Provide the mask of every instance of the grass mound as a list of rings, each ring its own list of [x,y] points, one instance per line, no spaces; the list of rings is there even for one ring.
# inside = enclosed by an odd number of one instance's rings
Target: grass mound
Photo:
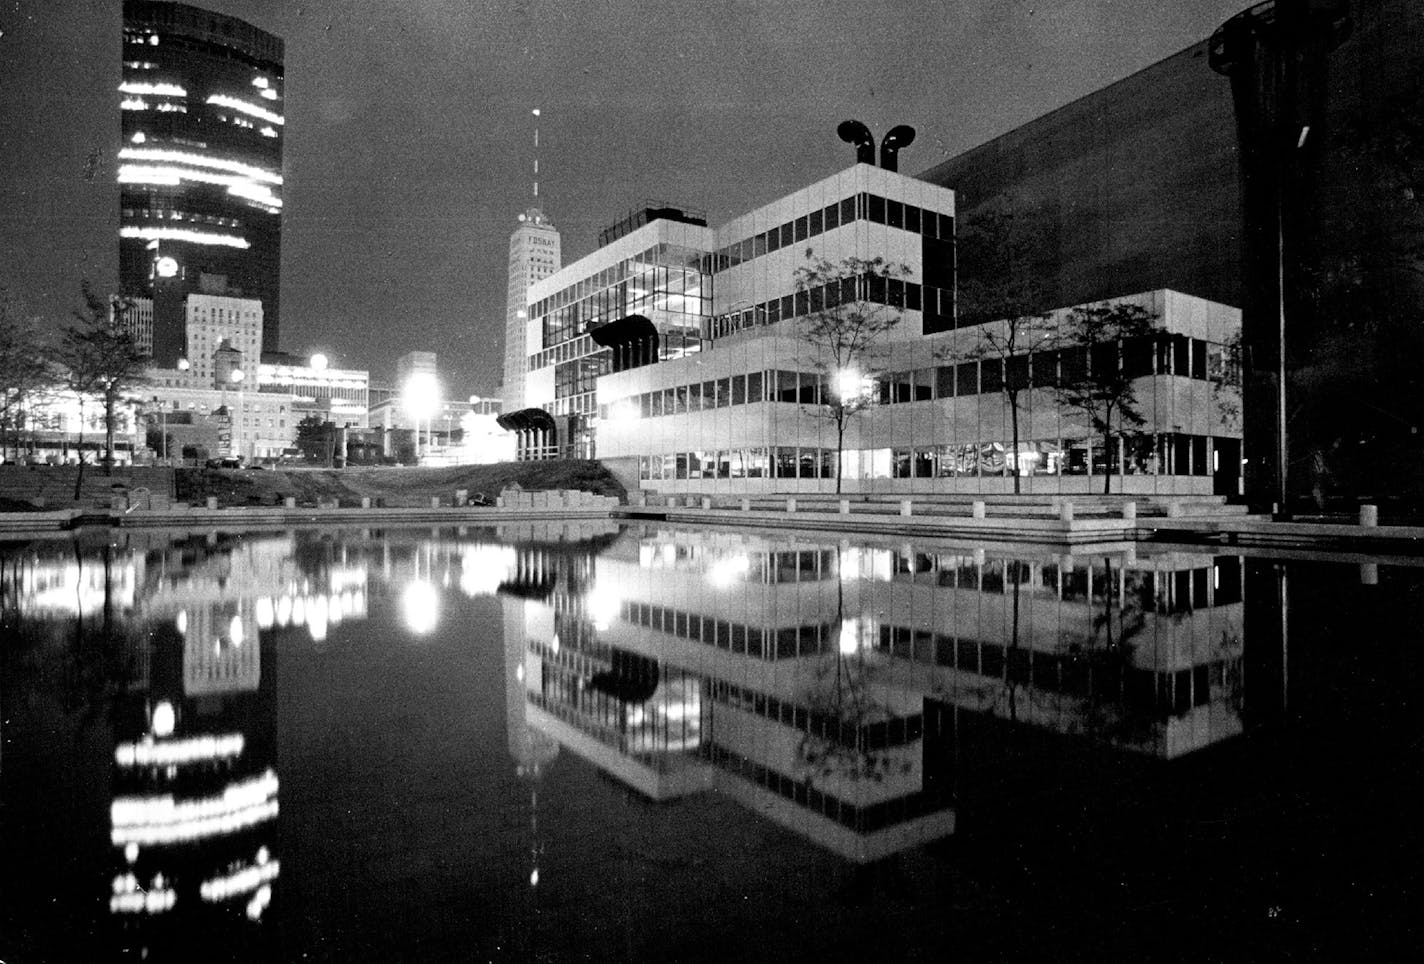
[[[345,505],[357,504],[363,496],[393,504],[427,504],[431,496],[449,500],[457,489],[464,489],[473,497],[478,493],[491,501],[512,482],[527,490],[575,489],[624,498],[624,487],[596,460],[558,460],[431,468],[397,467],[357,467],[338,470],[321,469],[280,471],[180,470],[176,482],[178,500],[198,504],[215,495],[223,505],[280,504],[285,497],[295,497],[300,505],[335,500]]]

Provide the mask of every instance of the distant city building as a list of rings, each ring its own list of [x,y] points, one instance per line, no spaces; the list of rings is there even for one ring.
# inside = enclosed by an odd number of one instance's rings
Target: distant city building
[[[241,353],[241,365],[244,369],[253,368],[260,357],[264,308],[259,300],[216,294],[190,293],[185,300],[185,324],[186,358],[191,373],[196,379],[206,382],[214,376],[214,353],[225,344]]]
[[[396,374],[395,391],[400,394],[406,384],[413,375],[427,375],[438,378],[439,373],[436,353],[425,351],[413,351],[400,356],[396,362]]]
[[[523,400],[527,355],[527,296],[530,286],[561,269],[561,236],[551,220],[536,206],[519,215],[519,225],[511,235],[509,250],[507,300],[502,396],[505,410],[511,411],[524,406]]]
[[[257,368],[257,387],[260,392],[292,396],[297,421],[314,414],[340,428],[365,428],[369,423],[369,374],[366,370],[330,368],[324,356],[317,355],[307,359],[298,359],[293,356],[282,356],[282,363],[263,361]]]
[[[186,300],[205,273],[227,276],[235,294],[262,303],[262,347],[275,350],[278,340],[284,79],[282,40],[238,19],[177,3],[124,0],[122,79],[118,89],[122,139],[119,155],[120,213],[120,294],[151,301],[152,337],[145,339],[158,366],[173,367],[186,351]]]
[[[132,335],[141,353],[146,356],[152,356],[153,334],[153,302],[151,298],[131,298],[121,299],[116,296],[115,300],[122,308],[119,320],[120,326]]]

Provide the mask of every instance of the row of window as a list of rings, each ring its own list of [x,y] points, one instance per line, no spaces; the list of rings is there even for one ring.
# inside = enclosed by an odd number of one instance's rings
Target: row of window
[[[741,623],[651,604],[629,601],[621,606],[621,617],[628,623],[680,638],[762,660],[792,659],[831,651],[836,644],[840,628],[839,624],[814,624],[777,628]]]
[[[1090,371],[1116,370],[1131,378],[1167,375],[1229,383],[1236,382],[1235,360],[1226,347],[1178,335],[1161,335],[1089,348],[1082,347],[997,358],[977,359],[956,364],[877,374],[873,397],[881,404],[896,404],[1000,392],[1006,389],[1024,389],[1080,380]],[[832,380],[825,373],[768,370],[653,391],[600,405],[600,417],[647,418],[711,410],[727,406],[768,402],[820,405],[832,403]]]
[[[690,269],[695,275],[699,270],[706,252],[667,243],[660,243],[628,259],[618,262],[531,305],[530,312],[533,317],[542,317],[556,310],[586,299],[621,282],[646,276],[647,268]],[[643,288],[652,287],[645,284]]]
[[[710,741],[705,741],[700,750],[707,762],[734,773],[768,790],[858,833],[867,834],[945,809],[953,803],[944,783],[878,803],[857,806],[818,789],[810,780],[781,773],[741,754]]]
[[[720,249],[716,252],[705,256],[702,265],[703,272],[709,274],[720,272],[858,220],[865,220],[901,229],[933,239],[953,239],[955,228],[953,217],[899,201],[863,192]]]
[[[765,326],[854,302],[864,302],[951,318],[955,317],[955,293],[953,289],[940,288],[874,274],[842,278],[824,285],[807,288],[734,312],[718,315],[708,320],[708,335],[713,338],[724,337],[746,329]]]
[[[596,289],[586,296],[540,315],[542,346],[546,349],[579,336],[591,328],[635,314],[649,315],[658,312],[689,316],[683,324],[700,331],[711,308],[711,281],[695,270],[676,266],[639,264],[632,267],[626,278],[618,277],[607,286]]]
[[[1207,436],[1163,433],[1132,435],[1105,449],[1098,438],[1057,439],[1020,442],[1017,453],[1002,441],[974,442],[906,448],[849,449],[840,454],[841,479],[986,478],[1019,476],[1081,476],[1102,474],[1208,476],[1216,469],[1212,438]],[[639,476],[642,481],[664,481],[772,478],[781,479],[836,479],[836,449],[806,446],[776,446],[669,453],[639,456]]]
[[[1039,690],[1092,699],[1099,704],[1121,703],[1124,711],[1162,717],[1181,714],[1224,696],[1240,685],[1241,660],[1214,660],[1176,671],[1156,671],[1138,668],[1083,652],[1059,653],[947,635],[906,627],[881,624],[876,648],[899,658],[929,665],[953,668]]]

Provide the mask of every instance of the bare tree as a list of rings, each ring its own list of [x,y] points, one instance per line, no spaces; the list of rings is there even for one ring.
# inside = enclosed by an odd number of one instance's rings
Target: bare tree
[[[850,423],[875,401],[868,387],[873,372],[866,367],[875,360],[881,343],[900,321],[902,300],[892,296],[892,287],[910,273],[908,265],[887,263],[883,258],[863,259],[849,256],[838,263],[818,257],[808,250],[806,264],[795,271],[797,298],[806,297],[809,312],[798,322],[797,335],[813,352],[809,363],[821,374],[822,388],[814,411],[833,422],[836,432],[836,494],[842,492],[842,465],[845,433]]]
[[[8,429],[11,442],[18,456],[20,445],[20,433],[29,418],[36,399],[53,380],[46,355],[45,344],[34,322],[23,317],[18,308],[5,292],[0,292],[0,456],[4,455],[3,433]]]
[[[1002,366],[1001,391],[1009,410],[1014,494],[1022,492],[1019,459],[1021,393],[1030,387],[1025,364],[1022,373],[1010,361],[1034,350],[1044,350],[1054,333],[1046,309],[1047,295],[1037,258],[1043,243],[1043,220],[1036,210],[1005,204],[976,213],[960,242],[961,271],[959,293],[961,319],[974,327],[968,347],[950,354],[956,360],[991,360]]]
[[[97,396],[103,409],[105,430],[105,463],[107,472],[112,473],[114,433],[119,407],[129,393],[145,383],[145,370],[148,360],[140,351],[134,337],[124,324],[124,316],[131,308],[127,302],[117,301],[109,305],[85,283],[82,287],[85,308],[75,312],[75,323],[64,331],[57,353],[57,360],[63,372],[63,385],[77,396],[80,415],[79,440],[79,471],[76,478],[75,499],[80,497],[85,464],[83,450],[86,404],[91,397]]]
[[[1153,315],[1140,305],[1121,302],[1075,307],[1063,324],[1062,341],[1086,352],[1087,365],[1064,366],[1056,383],[1050,389],[1062,408],[1082,414],[1102,437],[1104,446],[1104,494],[1111,492],[1111,455],[1113,439],[1126,437],[1130,429],[1143,425],[1145,420],[1138,406],[1132,378],[1122,366],[1121,345],[1124,340],[1145,337],[1153,332]]]

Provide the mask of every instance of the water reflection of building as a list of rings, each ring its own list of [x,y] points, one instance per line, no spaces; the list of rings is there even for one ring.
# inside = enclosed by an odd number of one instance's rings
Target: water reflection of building
[[[509,696],[511,727],[534,727],[655,801],[713,788],[848,858],[868,860],[953,832],[956,739],[967,714],[1097,739],[1120,750],[1170,759],[1241,732],[1241,567],[1239,559],[1195,553],[1125,551],[1076,558],[1045,550],[1012,558],[950,545],[880,547],[735,533],[652,530],[626,536],[581,567],[550,554],[522,549],[506,597],[506,647],[522,646],[522,661],[507,652],[508,686],[522,688],[524,707]]]

